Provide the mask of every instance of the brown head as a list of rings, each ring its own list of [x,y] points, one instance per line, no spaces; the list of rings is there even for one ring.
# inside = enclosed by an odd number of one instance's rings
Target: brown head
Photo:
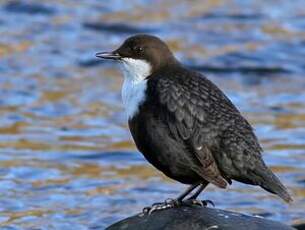
[[[130,37],[124,41],[122,45],[117,49],[111,52],[100,52],[95,55],[100,58],[117,60],[121,61],[126,64],[142,63],[146,63],[150,68],[150,75],[170,63],[178,63],[168,47],[164,42],[157,37],[151,35],[141,34]]]

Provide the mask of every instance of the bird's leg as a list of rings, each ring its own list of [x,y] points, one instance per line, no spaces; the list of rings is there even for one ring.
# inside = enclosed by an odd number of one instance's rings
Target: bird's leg
[[[201,184],[197,191],[192,195],[188,198],[188,200],[192,200],[196,199],[199,195],[204,189],[207,185],[205,184]]]
[[[176,200],[181,202],[184,198],[196,188],[198,187],[200,183],[195,183],[197,184],[194,184],[190,186],[180,195],[176,198]]]
[[[149,215],[153,212],[159,210],[163,210],[165,209],[177,207],[182,205],[183,203],[183,199],[197,187],[199,186],[199,182],[195,184],[190,186],[180,195],[175,199],[168,199],[161,203],[155,203],[151,206],[149,207],[145,207],[143,210],[143,214],[147,214]]]
[[[198,189],[194,194],[187,198],[188,199],[184,202],[187,203],[193,204],[201,206],[207,206],[208,204],[212,204],[210,205],[215,206],[213,202],[210,200],[197,200],[197,198],[199,195],[205,188],[208,184],[209,183],[202,183]]]

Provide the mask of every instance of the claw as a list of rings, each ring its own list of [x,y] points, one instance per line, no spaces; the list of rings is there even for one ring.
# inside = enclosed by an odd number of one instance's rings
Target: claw
[[[200,200],[192,199],[188,199],[182,202],[184,203],[181,203],[185,206],[189,206],[189,207],[194,205],[201,206],[201,207],[206,206],[205,203]]]
[[[197,205],[203,207],[207,207],[209,204],[213,206],[214,207],[215,207],[214,203],[210,200],[201,200],[193,199],[189,199],[184,201],[183,200],[183,204],[188,206]]]
[[[144,207],[142,211],[143,214],[148,214],[150,211],[152,209],[156,206],[160,206],[165,203],[158,202],[160,203],[155,203],[150,206]]]
[[[176,199],[169,198],[165,200],[165,203],[173,207],[177,207],[181,205],[181,201],[180,201]]]
[[[142,211],[143,214],[148,214],[148,213],[151,208],[152,207],[144,207]]]
[[[197,205],[203,207],[203,206],[207,206],[203,201],[194,199],[195,200],[191,200],[191,202],[193,205]]]
[[[145,207],[142,212],[144,214],[149,215],[156,211],[164,210],[167,209],[177,207],[179,206],[179,201],[178,201],[174,199],[168,199],[161,203],[155,203],[151,206],[149,207]]]
[[[202,200],[202,201],[206,207],[207,205],[208,207],[208,203],[209,204],[214,207],[215,207],[215,205],[213,201],[209,200]]]
[[[164,204],[154,206],[149,210],[148,215],[149,215],[156,211],[163,210],[170,208],[171,208],[173,207],[169,204],[164,203]]]

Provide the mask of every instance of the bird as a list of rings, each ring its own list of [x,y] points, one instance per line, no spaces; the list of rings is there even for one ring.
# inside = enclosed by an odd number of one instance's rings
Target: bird
[[[223,189],[232,184],[232,180],[260,187],[269,192],[277,195],[288,203],[292,202],[292,198],[285,187],[278,178],[265,163],[262,157],[263,150],[250,124],[231,101],[215,84],[202,74],[187,68],[177,60],[165,42],[155,36],[147,34],[137,34],[127,38],[115,51],[96,53],[96,57],[115,60],[122,64],[124,79],[122,87],[122,99],[126,112],[130,131],[137,148],[154,167],[172,179],[189,186],[184,192],[175,199],[170,199],[160,203],[156,203],[146,208],[145,212],[151,212],[186,204],[190,201],[195,204],[201,202],[196,199],[207,185],[211,184]]]

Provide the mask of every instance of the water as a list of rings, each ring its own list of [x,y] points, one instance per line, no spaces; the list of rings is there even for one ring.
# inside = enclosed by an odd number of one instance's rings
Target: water
[[[94,57],[95,52],[114,49],[128,35],[136,33],[153,33],[165,39],[180,60],[191,67],[203,72],[220,87],[224,90],[252,124],[265,150],[264,158],[293,194],[295,202],[288,206],[280,200],[259,188],[236,183],[226,191],[209,186],[202,198],[213,200],[218,208],[260,215],[289,224],[304,220],[305,198],[305,19],[304,1],[231,1],[227,0],[191,1],[150,1],[146,0],[128,1],[68,0],[38,1],[2,1],[0,3],[0,223],[1,229],[70,229],[102,229],[109,224],[138,212],[145,206],[177,195],[186,187],[167,178],[150,166],[135,148],[128,131],[120,97],[121,75],[115,63],[103,63]]]

